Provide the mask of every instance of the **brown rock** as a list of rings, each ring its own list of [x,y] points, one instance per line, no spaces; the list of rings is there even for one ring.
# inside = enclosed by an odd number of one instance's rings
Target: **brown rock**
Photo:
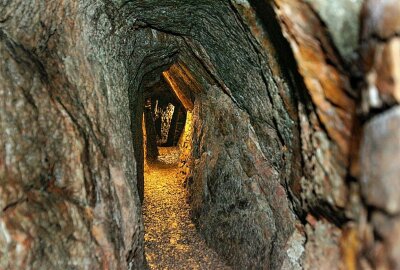
[[[362,12],[363,21],[362,25],[362,30],[361,34],[363,39],[379,38],[380,39],[388,39],[400,33],[400,6],[398,0],[365,0]]]
[[[277,13],[282,24],[285,36],[290,43],[297,61],[300,74],[302,75],[308,91],[314,104],[317,108],[316,112],[320,120],[327,130],[328,134],[339,147],[345,157],[349,151],[349,146],[352,124],[352,118],[355,108],[355,101],[346,93],[350,91],[348,80],[344,74],[341,74],[339,55],[335,54],[335,48],[327,38],[326,30],[322,27],[322,23],[308,5],[302,1],[284,0],[275,0]]]
[[[397,106],[371,119],[365,126],[360,155],[361,163],[361,186],[363,195],[368,204],[379,208],[392,214],[399,213],[400,209],[400,167],[397,162],[399,157],[400,149],[400,107]]]
[[[341,230],[333,225],[327,222],[323,221],[318,221],[313,228],[309,225],[306,225],[307,240],[306,245],[304,265],[304,269],[315,269],[316,265],[320,269],[341,269],[342,261],[340,247],[339,245],[341,236]]]
[[[306,1],[275,0],[275,9],[285,37],[288,41],[293,51],[298,70],[304,82],[306,94],[299,104],[300,134],[302,141],[302,153],[305,164],[305,175],[300,182],[302,189],[301,197],[304,203],[322,214],[327,214],[326,210],[321,210],[321,200],[333,209],[345,207],[347,203],[347,189],[344,179],[348,165],[352,138],[352,133],[355,110],[355,101],[352,97],[349,80],[343,70],[341,59],[334,44],[330,41],[328,32],[320,18]]]
[[[362,30],[361,34],[362,42],[361,47],[362,67],[366,74],[366,86],[362,94],[363,98],[362,109],[365,114],[372,108],[378,108],[400,102],[400,63],[398,60],[400,57],[400,40],[399,36],[400,30],[400,6],[398,1],[390,0],[381,1],[373,0],[369,0],[364,3],[362,15]]]
[[[373,261],[377,262],[377,266],[378,265],[386,266],[383,268],[390,269],[400,269],[400,247],[398,243],[400,242],[400,218],[396,217],[389,216],[375,210],[372,216],[372,223],[375,230],[381,240],[375,244],[376,252],[374,255],[378,257],[373,258]]]

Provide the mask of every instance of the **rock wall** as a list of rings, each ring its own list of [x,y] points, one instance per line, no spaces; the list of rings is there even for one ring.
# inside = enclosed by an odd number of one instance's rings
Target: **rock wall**
[[[213,247],[235,268],[273,269],[398,268],[398,172],[397,162],[399,135],[398,123],[399,77],[399,6],[396,0],[334,1],[283,0],[265,1],[261,0],[135,1],[108,0],[62,1],[15,0],[0,3],[0,201],[2,208],[0,219],[0,268],[24,268],[141,269],[145,267],[143,252],[143,228],[139,198],[143,193],[143,134],[142,123],[144,92],[164,76],[186,109],[193,110],[193,135],[187,171],[193,217],[209,245]]]
[[[1,127],[0,166],[2,216],[1,221],[1,268],[7,269],[94,268],[127,268],[142,265],[143,261],[141,216],[135,182],[136,171],[132,145],[130,126],[127,71],[112,45],[120,41],[121,36],[109,35],[112,26],[103,3],[88,2],[84,5],[73,1],[44,3],[39,1],[2,2],[0,10],[1,23],[0,42],[1,90],[0,122]]]
[[[184,180],[184,184],[187,188],[191,181],[193,181],[192,172],[192,164],[193,160],[192,156],[193,138],[193,116],[192,111],[186,111],[186,119],[184,129],[183,129],[177,145],[179,149],[179,172]]]
[[[194,131],[194,142],[199,142],[193,144],[193,165],[192,172],[193,182],[189,187],[191,204],[194,217],[201,231],[210,245],[222,254],[232,264],[237,268],[279,268],[284,262],[291,270],[300,259],[301,253],[290,257],[288,248],[302,244],[305,240],[301,231],[296,230],[296,218],[290,207],[290,203],[285,189],[279,182],[279,172],[270,164],[268,159],[263,152],[256,132],[247,113],[238,109],[228,96],[220,95],[218,89],[210,86],[206,95],[199,96],[196,100],[193,125]],[[288,240],[296,234],[300,235],[294,240]]]
[[[398,174],[392,167],[396,162],[391,158],[398,152],[394,147],[398,131],[394,130],[396,109],[391,107],[397,104],[395,96],[400,70],[396,68],[396,55],[400,51],[397,45],[397,34],[400,26],[398,18],[400,13],[399,6],[395,1],[366,1],[337,1],[333,2],[315,1],[275,1],[273,8],[277,15],[285,37],[290,45],[313,106],[307,111],[300,104],[301,133],[305,166],[304,177],[301,182],[303,204],[313,215],[308,214],[309,226],[314,227],[312,235],[317,236],[320,230],[327,227],[325,219],[329,220],[338,227],[328,233],[333,238],[339,239],[341,249],[336,251],[345,269],[369,268],[396,269],[400,263],[392,251],[393,242],[382,236],[375,220],[379,220],[380,226],[388,225],[392,239],[396,238],[395,221],[387,216],[390,211],[388,205],[396,206],[386,188],[382,189],[381,180],[386,178],[385,183],[390,183],[391,190],[397,190]],[[318,249],[324,249],[328,252],[333,252],[333,247],[314,245]],[[306,267],[311,268],[314,261],[306,259]],[[387,144],[392,145],[391,150],[386,149]],[[306,252],[308,258],[313,252]],[[321,220],[315,222],[314,216]],[[374,199],[381,198],[379,203]],[[333,12],[337,15],[328,15]]]

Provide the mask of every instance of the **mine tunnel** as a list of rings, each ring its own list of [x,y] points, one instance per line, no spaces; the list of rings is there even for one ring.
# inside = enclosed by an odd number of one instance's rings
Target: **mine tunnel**
[[[145,253],[147,261],[151,269],[164,268],[176,269],[207,268],[230,269],[214,250],[208,247],[203,238],[198,232],[192,219],[189,201],[189,187],[193,182],[191,172],[191,158],[192,144],[197,142],[193,139],[193,112],[196,92],[192,92],[193,88],[190,72],[183,62],[179,60],[166,70],[143,91],[143,120],[142,124],[143,136],[143,159],[144,167],[142,207],[145,231]]]
[[[350,269],[400,269],[400,38],[400,6],[398,0],[232,0],[226,1],[204,0],[110,0],[60,1],[13,0],[0,2],[0,269],[175,269],[294,269]]]
[[[191,150],[192,138],[192,113],[194,106],[195,95],[200,92],[200,87],[198,82],[196,82],[185,63],[181,60],[175,60],[175,63],[167,66],[152,75],[151,79],[147,81],[142,88],[142,104],[138,106],[137,120],[135,129],[141,131],[136,133],[137,158],[142,161],[139,167],[142,167],[138,175],[138,190],[142,201],[143,199],[144,188],[143,170],[149,162],[158,161],[160,146],[164,149],[173,148],[177,149],[183,154],[179,156],[180,163],[186,163],[183,151],[188,156]],[[184,167],[190,166],[187,163]]]

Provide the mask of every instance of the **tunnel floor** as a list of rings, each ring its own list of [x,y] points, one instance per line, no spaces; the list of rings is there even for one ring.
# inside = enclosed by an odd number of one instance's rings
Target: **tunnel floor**
[[[190,207],[186,201],[187,194],[179,174],[178,163],[179,149],[175,147],[159,147],[160,156],[157,161],[149,164],[145,172],[145,187],[143,211],[145,230],[145,250],[146,256],[150,269],[229,269],[212,249],[208,248],[205,242],[198,233],[194,225],[189,216],[189,211]]]

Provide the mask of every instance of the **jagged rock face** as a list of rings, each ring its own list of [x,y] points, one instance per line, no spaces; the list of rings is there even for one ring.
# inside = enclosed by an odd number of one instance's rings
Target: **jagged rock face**
[[[184,46],[194,51],[190,57],[200,57],[214,78],[214,84],[222,83],[226,93],[219,89],[219,95],[227,95],[246,111],[260,119],[254,124],[260,136],[270,138],[269,142],[262,140],[259,145],[271,158],[269,166],[283,167],[283,159],[273,154],[282,147],[271,114],[273,110],[265,82],[274,83],[260,68],[259,56],[233,11],[227,4],[205,2],[182,4],[182,11],[173,6],[159,7],[150,2],[128,3],[119,11],[118,4],[97,2],[76,3],[68,2],[43,6],[33,0],[5,5],[1,12],[2,26],[2,126],[3,156],[1,165],[3,207],[6,211],[2,217],[2,266],[11,266],[41,268],[77,266],[91,268],[100,266],[114,268],[143,267],[143,230],[136,184],[140,184],[143,173],[142,129],[141,124],[143,97],[141,93],[143,86],[149,83],[174,61],[178,48]],[[271,236],[278,234],[271,216],[268,228],[263,228],[262,221],[258,226],[268,234],[260,242],[265,246],[273,245]],[[198,19],[189,21],[183,13],[185,9],[193,11]],[[206,25],[202,21],[213,8],[216,14],[211,15],[212,22]],[[292,230],[293,216],[289,215],[288,232]],[[278,186],[279,175],[275,173],[272,182]],[[171,12],[167,20],[162,16],[169,8]],[[154,28],[159,28],[178,35],[166,34]],[[269,247],[255,254],[264,256]],[[200,40],[183,38],[184,34]],[[258,265],[265,259],[256,257]],[[29,10],[26,15],[18,9]],[[237,61],[242,61],[243,65],[236,66]],[[258,100],[265,100],[261,107]],[[243,50],[248,50],[249,54],[242,54]],[[220,53],[221,46],[226,50]],[[247,234],[238,234],[244,238]],[[231,33],[226,31],[231,26]]]
[[[38,1],[14,1],[1,4],[0,15],[2,21],[0,42],[1,60],[1,142],[0,153],[1,203],[3,211],[1,219],[1,268],[21,269],[80,268],[91,269],[100,267],[127,268],[128,264],[139,267],[143,264],[142,229],[139,204],[135,183],[136,170],[132,143],[130,126],[128,90],[128,72],[123,62],[119,60],[119,52],[113,48],[125,35],[109,35],[113,28],[105,12],[111,8],[95,2],[78,3],[74,1],[55,2],[44,5]]]
[[[398,235],[398,200],[395,195],[397,166],[385,164],[399,151],[389,143],[398,140],[398,109],[376,115],[398,102],[398,53],[399,11],[396,1],[364,1],[361,26],[354,19],[360,12],[360,1],[338,1],[334,3],[343,13],[336,22],[330,20],[332,8],[323,1],[289,0],[261,1],[151,1],[69,1],[44,3],[33,0],[0,2],[0,203],[3,210],[0,219],[0,268],[24,268],[141,269],[145,267],[140,199],[143,189],[143,136],[142,121],[144,92],[164,76],[193,118],[192,143],[184,155],[193,216],[206,240],[236,268],[286,269],[347,267],[368,266],[390,267],[399,265],[396,247]],[[340,31],[350,24],[349,35],[342,39]],[[357,29],[361,29],[361,44],[356,44]],[[387,139],[383,149],[379,147],[381,139]],[[361,96],[362,112],[356,111]],[[371,163],[382,169],[371,171]],[[386,20],[385,11],[389,10],[391,20]],[[375,4],[383,8],[374,10]]]
[[[398,203],[392,192],[398,189],[397,167],[393,157],[398,155],[398,122],[397,109],[391,107],[397,105],[398,75],[399,77],[398,60],[399,4],[395,1],[337,1],[333,2],[307,1],[276,0],[273,4],[284,34],[292,49],[301,74],[314,107],[303,109],[299,109],[303,158],[305,166],[302,188],[303,207],[310,209],[314,216],[325,217],[320,221],[316,221],[310,212],[307,216],[307,237],[305,267],[312,268],[312,262],[317,263],[319,249],[324,250],[326,254],[336,253],[346,269],[367,268],[375,268],[390,269],[399,267],[398,252],[393,246],[397,240],[397,218],[389,216],[397,211]],[[358,44],[354,44],[354,38],[349,33],[340,33],[340,26],[352,21],[350,14],[360,14],[359,20],[353,21],[351,29],[359,28]],[[337,6],[337,24],[333,23],[333,17],[328,18],[326,14],[333,11],[332,6]],[[324,218],[333,221],[341,230],[329,229]],[[331,239],[330,245],[324,245],[324,237]],[[318,236],[320,230],[324,230],[328,236]],[[327,268],[334,267],[328,261]],[[340,250],[334,247],[340,244]],[[338,36],[343,37],[340,42]]]
[[[287,257],[286,250],[286,245],[290,236],[295,233],[295,217],[291,209],[285,188],[280,184],[279,179],[280,172],[275,169],[263,152],[256,132],[251,123],[249,115],[235,106],[228,96],[220,95],[218,89],[211,86],[207,91],[207,95],[198,97],[195,104],[193,125],[194,131],[194,139],[199,139],[199,143],[193,145],[193,183],[190,187],[192,210],[201,230],[210,244],[221,253],[238,268],[248,267],[253,268],[263,268],[269,265],[273,269],[279,267]]]

